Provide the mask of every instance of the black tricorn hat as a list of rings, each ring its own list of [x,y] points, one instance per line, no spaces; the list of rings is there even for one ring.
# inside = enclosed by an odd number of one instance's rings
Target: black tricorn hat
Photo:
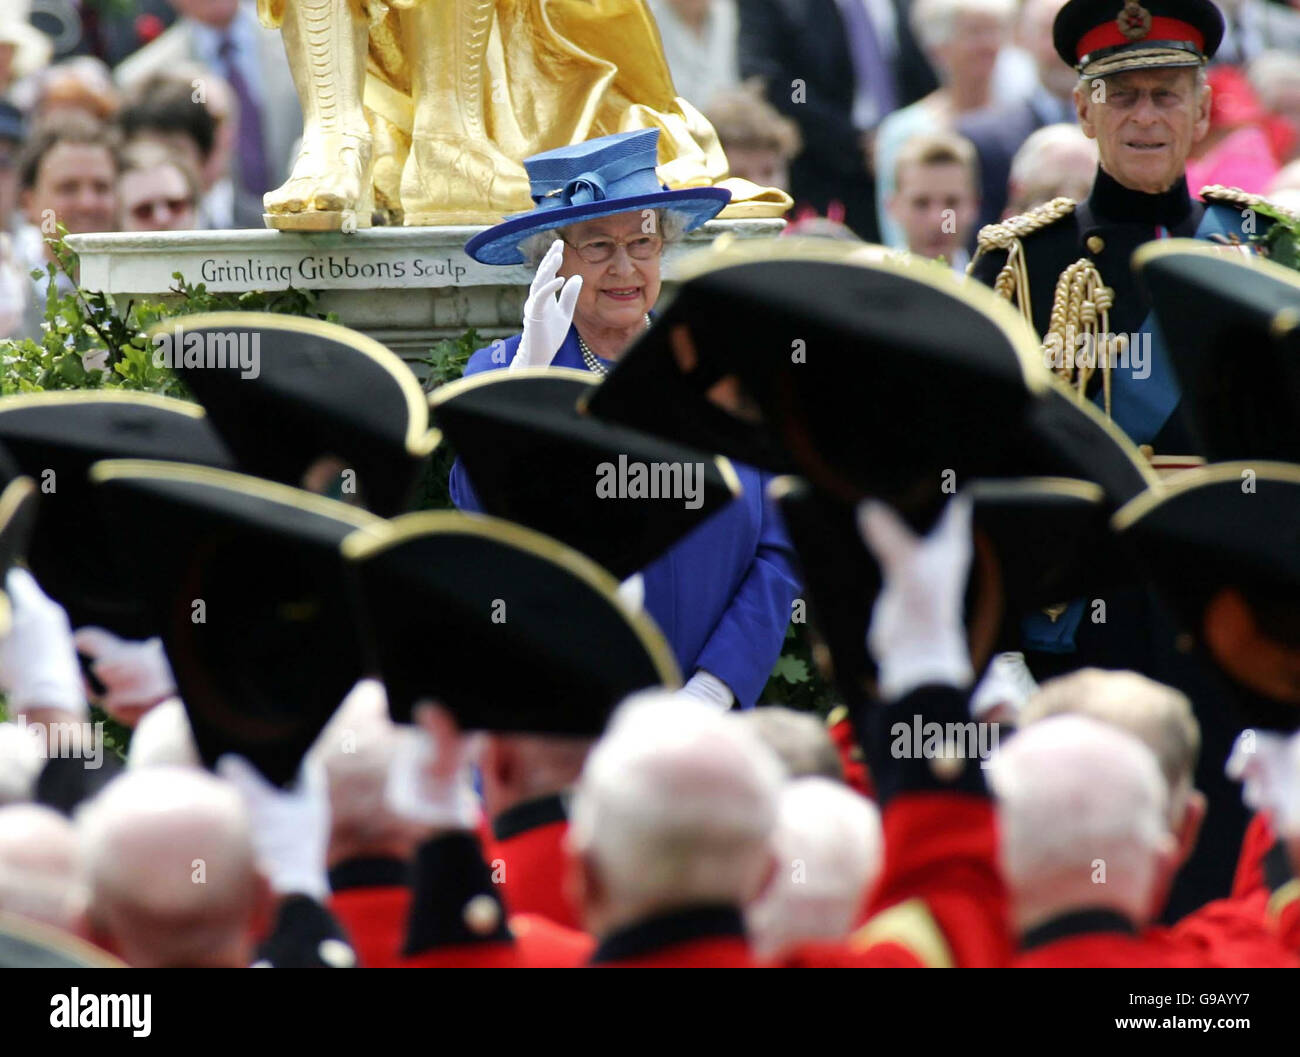
[[[656,685],[678,686],[681,677],[670,648],[648,615],[631,611],[618,595],[616,580],[584,555],[538,533],[492,517],[443,511],[408,515],[352,535],[342,549],[354,569],[364,623],[388,691],[389,707],[395,721],[408,723],[413,705],[426,698],[446,705],[462,728],[595,737],[612,709],[626,695]]]
[[[420,470],[438,438],[428,430],[427,405],[418,381],[402,360],[374,339],[348,328],[316,320],[268,313],[226,312],[179,317],[157,325],[149,332],[156,351],[182,378],[209,413],[214,426],[233,451],[241,471],[298,487],[313,464],[330,456],[355,473],[355,488],[367,509],[387,517],[404,511]]]
[[[319,731],[366,669],[338,547],[351,532],[383,521],[360,509],[293,488],[226,471],[168,463],[116,459],[96,464],[90,474],[117,543],[116,556],[153,612],[204,762],[210,766],[227,751],[243,754],[273,782],[288,783]]]
[[[981,664],[994,649],[1016,649],[1016,642],[1006,637],[1018,632],[1019,622],[1007,620],[1030,610],[1068,600],[1084,590],[1111,583],[1125,571],[1104,542],[1110,510],[1102,488],[1093,482],[1062,478],[987,479],[970,483],[976,548],[967,593],[967,621],[974,658]],[[855,507],[817,491],[799,478],[783,477],[773,482],[769,491],[778,503],[799,557],[812,620],[827,650],[818,659],[830,668],[840,690],[852,699],[872,692],[876,669],[866,649],[866,637],[881,582],[880,568],[859,535]],[[915,531],[929,530],[915,518],[909,518]]]
[[[1084,77],[1100,77],[1133,70],[1202,66],[1215,55],[1224,34],[1224,18],[1215,4],[1207,0],[1071,0],[1056,15],[1053,27],[1053,43],[1062,60]]]
[[[729,461],[635,430],[579,414],[576,405],[598,382],[590,373],[560,368],[487,371],[437,389],[430,402],[439,430],[461,458],[485,512],[544,533],[584,553],[622,580],[646,565],[740,494],[740,485]]]
[[[132,582],[122,578],[110,557],[104,521],[86,475],[93,462],[111,458],[143,458],[180,461],[213,466],[230,466],[233,459],[198,405],[149,394],[117,391],[58,391],[0,398],[0,441],[24,472],[33,479],[42,494],[26,560],[42,588],[65,607],[74,627],[90,624],[106,627],[126,637],[141,638],[153,633]],[[132,549],[151,548],[149,532],[129,542]]]
[[[797,472],[823,491],[847,501],[875,494],[907,510],[916,491],[930,501],[945,470],[964,480],[999,472],[1017,440],[1025,408],[1048,384],[1035,337],[1022,319],[994,293],[928,261],[901,262],[860,247],[782,241],[768,246],[749,246],[709,254],[642,338],[631,347],[586,403],[590,414],[778,472]]]
[[[1264,459],[1300,462],[1300,274],[1265,260],[1193,240],[1163,240],[1141,247],[1134,255],[1134,270],[1149,295],[1172,359],[1184,397],[1183,404],[1201,449],[1211,462],[1239,459]]]
[[[1111,525],[1122,543],[1129,547],[1141,569],[1172,606],[1184,627],[1235,682],[1256,692],[1243,702],[1258,713],[1264,700],[1282,703],[1291,717],[1284,725],[1295,726],[1300,714],[1300,614],[1300,465],[1259,460],[1215,464],[1181,473],[1131,501],[1115,514]],[[1264,680],[1280,671],[1285,690],[1265,686]],[[1275,726],[1279,712],[1267,709],[1268,714],[1253,720]]]

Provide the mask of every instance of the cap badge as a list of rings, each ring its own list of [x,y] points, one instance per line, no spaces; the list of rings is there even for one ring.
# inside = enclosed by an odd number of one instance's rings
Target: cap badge
[[[1127,40],[1134,41],[1144,39],[1150,31],[1152,23],[1152,15],[1136,0],[1127,0],[1116,20],[1117,27]]]

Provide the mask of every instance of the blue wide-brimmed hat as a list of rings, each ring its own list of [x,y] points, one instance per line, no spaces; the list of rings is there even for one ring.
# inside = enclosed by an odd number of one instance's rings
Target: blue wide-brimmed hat
[[[530,192],[536,206],[532,211],[507,217],[503,222],[471,238],[465,252],[480,263],[499,265],[523,264],[519,243],[536,232],[610,215],[646,208],[664,208],[685,216],[688,231],[716,216],[730,200],[730,192],[722,188],[708,187],[673,190],[660,183],[656,171],[659,130],[653,128],[607,136],[535,155],[522,162],[530,178]]]

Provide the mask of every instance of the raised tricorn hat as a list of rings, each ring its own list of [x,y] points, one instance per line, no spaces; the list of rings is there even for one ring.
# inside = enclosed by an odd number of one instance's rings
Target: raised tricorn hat
[[[1110,508],[1102,488],[1094,482],[1062,478],[1024,478],[975,481],[967,488],[972,497],[975,550],[966,596],[966,619],[973,661],[980,668],[996,649],[1018,649],[1019,616],[1114,582],[1126,572],[1105,542]],[[769,492],[778,504],[797,551],[812,620],[827,650],[817,657],[829,669],[842,692],[852,700],[873,693],[875,666],[866,649],[866,637],[881,582],[880,568],[860,537],[854,506],[830,497],[794,476],[774,480]],[[928,528],[910,518],[917,532]]]
[[[590,373],[557,367],[485,372],[439,388],[431,397],[432,412],[442,435],[461,458],[484,512],[540,531],[582,552],[622,580],[641,569],[739,495],[740,484],[728,460],[578,413],[577,402],[599,383]]]
[[[1166,68],[1202,66],[1215,55],[1224,34],[1224,19],[1217,5],[1207,0],[1069,0],[1056,15],[1053,27],[1053,43],[1062,60],[1084,77],[1102,77],[1122,72]]]
[[[354,534],[342,547],[355,572],[362,618],[388,692],[390,712],[397,722],[409,722],[412,708],[422,700],[438,701],[452,712],[461,728],[595,737],[611,711],[626,695],[652,686],[680,686],[680,673],[668,644],[649,616],[630,609],[617,593],[618,581],[585,556],[537,532],[488,516],[443,511],[408,515]]]
[[[709,254],[648,331],[627,352],[586,404],[587,413],[767,469],[801,474],[822,491],[848,501],[876,494],[907,510],[917,493],[929,502],[946,471],[961,481],[1001,472],[1018,441],[1025,408],[1049,385],[1036,340],[1023,320],[993,293],[931,262],[882,260],[858,247],[787,241]]]
[[[1239,459],[1268,459],[1300,463],[1300,274],[1238,250],[1191,240],[1161,240],[1142,247],[1134,254],[1134,271],[1150,298],[1183,393],[1183,407],[1200,448],[1211,462]]]
[[[1259,711],[1265,701],[1280,707],[1249,718],[1256,723],[1296,725],[1300,718],[1300,631],[1300,465],[1257,460],[1216,464],[1184,472],[1132,500],[1115,514],[1111,526],[1121,542],[1129,547],[1141,569],[1170,603],[1185,628],[1234,682],[1252,692],[1251,707]]]
[[[110,558],[105,522],[93,496],[87,475],[93,462],[113,458],[146,458],[227,467],[234,463],[231,455],[197,404],[149,394],[115,391],[63,391],[0,397],[0,443],[38,487],[41,499],[26,558],[41,587],[66,609],[74,627],[90,624],[106,627],[125,637],[140,638],[153,633],[132,581],[123,578]],[[131,547],[151,549],[151,532],[131,541]]]
[[[343,493],[355,492],[367,509],[386,517],[405,511],[420,471],[438,438],[429,430],[427,402],[415,375],[394,353],[367,335],[323,321],[266,313],[230,312],[178,317],[159,324],[150,331],[155,357],[177,372],[207,410],[213,425],[233,452],[241,471],[296,487],[305,487],[308,473],[324,463],[355,475],[344,482]]]
[[[227,751],[243,754],[274,783],[292,780],[305,753],[351,687],[365,674],[366,665],[339,552],[341,542],[359,528],[381,524],[383,520],[352,506],[250,476],[199,467],[135,460],[114,460],[95,464],[90,477],[109,519],[115,558],[150,608],[188,714],[201,757],[210,766]]]

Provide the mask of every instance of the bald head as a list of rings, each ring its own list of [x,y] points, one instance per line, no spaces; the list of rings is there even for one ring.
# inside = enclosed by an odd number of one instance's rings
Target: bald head
[[[648,914],[700,904],[743,906],[758,894],[772,863],[768,841],[776,818],[777,798],[784,776],[780,763],[749,729],[711,708],[662,692],[637,695],[619,708],[588,759],[576,788],[570,817],[569,846],[580,863],[583,910],[588,928],[600,935]]]
[[[69,932],[82,930],[86,896],[75,830],[66,818],[50,808],[29,804],[15,804],[0,808],[0,911],[20,915]]]
[[[1058,715],[1024,726],[999,752],[990,765],[990,783],[998,798],[1003,867],[1012,893],[1013,913],[1021,931],[1066,912],[1102,908],[1119,912],[1140,926],[1146,923],[1154,909],[1164,877],[1175,856],[1174,841],[1167,827],[1167,787],[1153,755],[1139,740],[1117,728],[1081,715]]]
[[[799,943],[814,940],[834,940],[848,936],[880,871],[883,841],[879,813],[874,804],[841,783],[821,777],[804,777],[787,783],[780,793],[777,823],[771,840],[777,866],[772,882],[746,912],[749,928],[760,957],[773,958]]]
[[[237,791],[206,772],[160,765],[128,773],[114,781],[78,812],[77,821],[90,887],[90,915],[93,928],[111,948],[136,967],[247,965],[251,960],[251,923],[265,896],[265,884],[257,872],[247,816]]]
[[[1090,667],[1045,682],[1024,707],[1019,721],[1024,726],[1054,715],[1071,714],[1087,716],[1131,734],[1147,746],[1155,756],[1170,792],[1171,821],[1176,824],[1192,790],[1200,745],[1200,730],[1188,698],[1179,691],[1133,671],[1110,671]]]
[[[390,718],[383,684],[368,678],[356,684],[316,740],[308,757],[320,766],[326,778],[331,812],[331,831],[328,860],[331,866],[349,859],[364,857],[387,857],[403,859],[409,857],[418,836],[416,827],[389,811],[384,794],[388,770],[396,749],[398,731]]]

